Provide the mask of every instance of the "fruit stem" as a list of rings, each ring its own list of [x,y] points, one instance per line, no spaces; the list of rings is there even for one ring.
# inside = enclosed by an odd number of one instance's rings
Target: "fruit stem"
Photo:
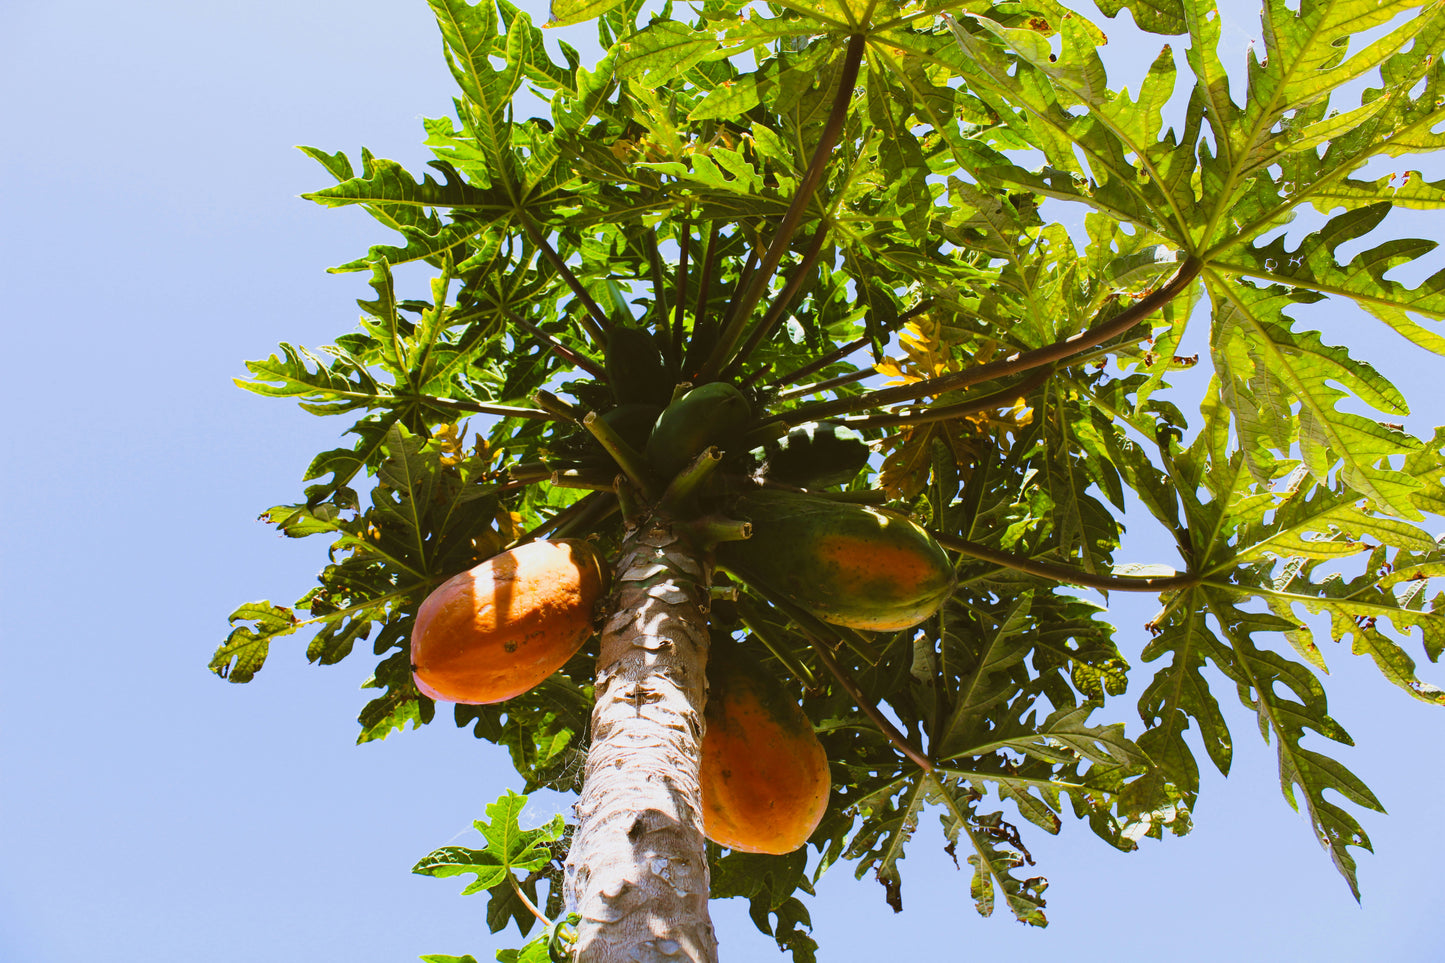
[[[593,412],[589,412],[582,418],[582,424],[604,448],[628,478],[649,502],[655,498],[655,492],[642,456],[621,437],[614,428]]]
[[[711,446],[702,452],[685,468],[675,476],[668,486],[662,497],[662,505],[666,510],[675,515],[683,514],[679,509],[687,503],[701,485],[709,478],[720,463],[723,457],[720,449],[715,446]]]

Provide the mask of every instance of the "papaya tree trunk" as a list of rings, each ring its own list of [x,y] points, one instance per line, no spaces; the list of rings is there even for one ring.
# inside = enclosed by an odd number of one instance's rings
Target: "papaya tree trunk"
[[[708,912],[710,881],[703,834],[698,773],[706,693],[705,670],[708,648],[707,612],[711,571],[708,563],[679,538],[666,518],[655,518],[627,535],[616,569],[617,606],[603,632],[597,672],[591,741],[577,813],[579,823],[566,863],[566,894],[569,907],[580,915],[577,963],[716,963],[716,941]]]

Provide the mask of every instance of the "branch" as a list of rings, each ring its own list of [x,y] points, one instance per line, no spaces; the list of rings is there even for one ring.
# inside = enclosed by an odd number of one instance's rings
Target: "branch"
[[[1127,308],[1114,318],[1052,344],[1022,352],[1009,358],[910,384],[883,389],[862,396],[806,405],[788,413],[789,418],[799,417],[803,421],[812,421],[869,407],[880,407],[928,396],[933,396],[1024,372],[1046,365],[1065,362],[1129,330],[1188,289],[1202,270],[1202,262],[1190,255],[1170,280]]]
[[[960,537],[949,535],[930,529],[930,533],[940,545],[947,549],[1010,569],[1059,581],[1107,591],[1155,592],[1192,587],[1201,583],[1200,576],[1189,574],[1156,577],[1148,576],[1106,576],[1094,575],[1069,566],[1037,560],[987,547]]]
[[[823,131],[808,168],[756,272],[749,276],[746,289],[730,314],[731,319],[720,340],[718,349],[705,367],[700,381],[704,383],[715,379],[720,371],[732,360],[732,353],[754,308],[761,299],[823,177],[831,151],[842,133],[866,43],[865,34],[850,35],[837,92]]]

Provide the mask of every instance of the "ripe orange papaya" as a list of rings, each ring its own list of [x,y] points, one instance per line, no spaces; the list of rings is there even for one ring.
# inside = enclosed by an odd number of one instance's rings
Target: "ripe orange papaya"
[[[700,778],[704,834],[718,844],[746,852],[779,854],[791,852],[806,842],[826,812],[831,786],[827,757],[804,711],[781,686],[736,655],[714,658],[708,669],[709,691],[705,711],[705,728],[700,759]]]
[[[927,531],[905,516],[857,504],[844,503],[805,493],[763,489],[741,495],[731,513],[752,523],[752,538],[717,545],[718,564],[735,571],[744,581],[755,580],[827,623],[865,630],[895,631],[912,627],[936,612],[953,590],[957,581],[948,556]]]
[[[567,662],[593,632],[593,608],[609,585],[610,569],[605,559],[586,540],[564,540],[531,542],[498,555],[440,585],[421,603],[412,632],[411,659],[414,679],[420,691],[436,700],[474,704],[498,703],[532,689]]]

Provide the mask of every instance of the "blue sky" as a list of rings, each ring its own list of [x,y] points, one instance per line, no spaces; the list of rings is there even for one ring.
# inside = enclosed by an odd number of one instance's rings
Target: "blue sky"
[[[253,684],[229,686],[204,669],[234,605],[251,599],[295,600],[324,561],[324,544],[282,540],[254,517],[267,506],[296,499],[305,463],[345,428],[234,388],[244,359],[267,356],[279,340],[321,345],[352,325],[365,276],[324,273],[382,239],[359,211],[328,212],[296,198],[328,178],[292,145],[375,152],[420,167],[421,117],[448,113],[452,91],[435,28],[421,0],[256,0],[247,4],[51,2],[0,9],[0,90],[5,91],[0,289],[5,292],[7,394],[14,400],[0,548],[0,959],[8,963],[305,960],[339,963],[403,962],[423,953],[471,953],[484,961],[515,938],[487,934],[481,898],[459,898],[460,882],[411,876],[409,866],[436,846],[473,840],[469,822],[505,789],[521,785],[501,754],[446,721],[369,746],[354,746],[365,659],[325,668],[306,665],[302,642],[282,640]],[[976,914],[934,822],[923,826],[903,867],[905,913],[892,915],[877,884],[836,866],[811,904],[823,961],[1016,956],[1084,961],[1266,959],[1425,961],[1442,957],[1442,715],[1394,691],[1370,666],[1327,644],[1331,709],[1361,747],[1339,753],[1391,810],[1361,817],[1379,855],[1361,854],[1362,907],[1357,907],[1303,820],[1281,799],[1272,754],[1242,711],[1230,713],[1237,758],[1228,782],[1207,769],[1194,834],[1119,855],[1073,824],[1058,837],[1028,836],[1040,873],[1051,878],[1047,932]],[[1414,354],[1377,322],[1344,315],[1326,322],[1407,389],[1416,435],[1445,420],[1437,359]],[[736,902],[715,904],[725,960],[781,959]],[[1137,655],[1150,602],[1117,600],[1122,646]],[[1140,526],[1129,561],[1168,561]],[[1123,70],[1143,69],[1155,49],[1123,48]],[[1403,220],[1416,235],[1441,238],[1438,217]],[[539,824],[564,804],[543,798],[532,809]],[[1237,22],[1241,52],[1254,18]]]

